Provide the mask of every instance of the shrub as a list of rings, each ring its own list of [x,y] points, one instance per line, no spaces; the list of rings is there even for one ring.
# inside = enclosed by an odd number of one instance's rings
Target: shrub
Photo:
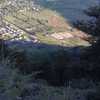
[[[100,4],[97,5],[93,7],[91,7],[86,10],[85,9],[85,13],[89,16],[93,18],[92,19],[87,21],[86,19],[86,21],[84,20],[80,21],[82,20],[78,21],[76,22],[78,23],[74,23],[75,27],[76,27],[82,30],[83,31],[84,31],[92,35],[96,36],[100,36],[99,32],[100,34]]]
[[[22,96],[23,92],[25,93],[24,95],[25,98],[26,94],[25,96],[26,93],[24,91],[25,90],[26,90],[30,91],[29,95],[28,93],[29,97],[31,95],[31,89],[33,89],[33,87],[32,87],[34,83],[33,84],[34,75],[36,74],[31,75],[33,74],[25,75],[21,74],[17,69],[12,69],[12,66],[14,66],[10,64],[8,60],[9,59],[5,59],[5,62],[3,63],[0,62],[0,98],[4,98],[2,100],[4,99],[5,100],[5,99],[10,100],[17,100],[17,98],[22,98]]]

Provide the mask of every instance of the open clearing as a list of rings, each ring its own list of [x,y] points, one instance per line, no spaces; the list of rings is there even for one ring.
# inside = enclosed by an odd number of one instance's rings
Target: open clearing
[[[13,25],[21,30],[23,30],[30,38],[35,36],[37,37],[37,41],[48,44],[62,45],[65,46],[88,46],[90,45],[88,41],[87,41],[82,38],[79,38],[82,36],[86,38],[86,36],[89,37],[84,33],[82,34],[82,33],[83,32],[79,33],[79,30],[75,30],[75,28],[73,32],[72,26],[60,15],[57,12],[53,11],[52,11],[48,9],[44,10],[46,9],[42,9],[39,11],[32,11],[31,9],[27,11],[23,10],[25,9],[12,13],[14,14],[10,14],[4,17],[6,18],[4,18],[5,22],[9,22],[8,23]],[[63,37],[63,39],[57,39],[57,34],[59,35],[59,33],[64,33],[59,36],[59,37]],[[69,37],[70,34],[70,36],[72,35],[72,37]],[[83,36],[83,35],[84,34],[86,35]],[[56,32],[56,36],[55,34]],[[71,32],[72,30],[72,33]]]

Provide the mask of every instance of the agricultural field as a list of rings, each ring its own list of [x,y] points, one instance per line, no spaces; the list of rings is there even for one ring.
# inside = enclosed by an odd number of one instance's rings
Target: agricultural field
[[[45,9],[41,8],[43,9],[38,9],[35,11],[34,11],[30,9],[29,8],[26,12],[26,9],[23,9],[16,12],[10,14],[4,17],[4,21],[14,26],[15,27],[19,28],[19,29],[24,31],[28,35],[30,39],[35,36],[36,37],[38,42],[46,43],[47,44],[51,44],[67,46],[88,46],[90,45],[89,42],[77,36],[75,37],[74,38],[74,33],[78,33],[78,30],[71,33],[73,36],[72,38],[59,39],[59,38],[52,37],[52,34],[58,34],[62,32],[63,33],[65,32],[67,36],[67,33],[71,32],[73,28],[62,16],[55,11],[52,11],[48,9]],[[60,34],[61,36],[59,37],[62,37],[62,35]]]

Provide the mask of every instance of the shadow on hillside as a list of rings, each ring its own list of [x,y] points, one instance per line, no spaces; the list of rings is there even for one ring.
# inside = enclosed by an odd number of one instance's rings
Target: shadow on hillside
[[[88,79],[98,79],[99,73],[96,69],[92,71],[91,72],[88,68],[88,60],[84,61],[82,60],[81,55],[81,47],[65,47],[57,45],[50,45],[42,43],[34,43],[26,41],[5,41],[4,40],[5,44],[4,48],[5,47],[3,51],[5,57],[9,58],[11,65],[14,61],[15,67],[17,67],[20,71],[21,73],[25,74],[34,73],[34,71],[38,71],[39,73],[36,77],[36,79],[43,79],[47,80],[48,83],[52,85],[58,86],[60,85],[64,85],[65,83],[66,82],[73,79],[87,78]]]

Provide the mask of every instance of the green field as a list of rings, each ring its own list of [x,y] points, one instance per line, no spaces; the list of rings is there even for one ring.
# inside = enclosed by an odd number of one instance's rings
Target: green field
[[[67,31],[67,28],[70,27],[71,27],[67,21],[60,15],[57,12],[46,9],[42,9],[41,11],[35,12],[31,10],[26,11],[24,10],[19,11],[12,13],[14,14],[10,14],[7,16],[5,16],[4,20],[23,30],[28,34],[35,34],[40,42],[48,44],[62,45],[65,46],[88,46],[89,44],[88,42],[80,39],[75,39],[77,38],[62,40],[58,40],[54,38],[53,38],[50,36],[49,35],[55,32],[63,32]],[[51,19],[54,18],[54,20]],[[47,33],[48,35],[48,36],[46,35]]]

